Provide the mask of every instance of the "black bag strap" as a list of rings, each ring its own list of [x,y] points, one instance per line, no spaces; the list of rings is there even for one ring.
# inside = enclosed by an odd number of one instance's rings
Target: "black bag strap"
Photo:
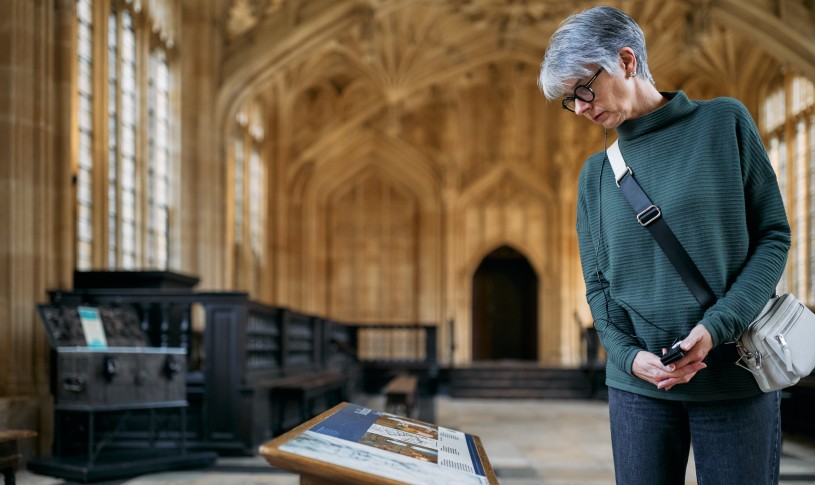
[[[681,278],[703,309],[707,309],[715,303],[716,297],[700,271],[665,221],[658,206],[653,203],[637,182],[630,167],[626,165],[619,148],[618,139],[607,150],[608,157],[615,175],[615,181],[636,215],[637,222],[648,230],[679,274]]]

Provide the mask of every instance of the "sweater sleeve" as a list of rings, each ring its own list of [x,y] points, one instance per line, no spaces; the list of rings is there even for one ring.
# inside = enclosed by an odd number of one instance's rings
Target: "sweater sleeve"
[[[609,284],[599,267],[589,220],[581,189],[578,197],[577,220],[577,231],[582,270],[586,288],[586,297],[594,320],[594,324],[607,355],[609,362],[629,374],[633,375],[632,366],[637,352],[641,350],[635,337],[632,323],[627,312],[615,302],[608,294]]]
[[[742,333],[774,293],[785,266],[790,243],[790,230],[777,181],[759,134],[747,110],[740,105],[736,115],[737,135],[745,195],[746,222],[750,240],[750,250],[741,271],[723,296],[710,308],[706,311],[701,322],[711,334],[714,346],[738,339]]]

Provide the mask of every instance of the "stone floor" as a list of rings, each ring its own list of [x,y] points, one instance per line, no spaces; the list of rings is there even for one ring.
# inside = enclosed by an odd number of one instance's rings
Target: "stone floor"
[[[454,399],[439,396],[431,403],[424,403],[435,416],[435,423],[480,437],[500,481],[504,485],[590,485],[613,484],[613,478],[607,405],[605,401],[555,400],[510,400]],[[157,473],[129,479],[103,483],[107,485],[155,485],[162,484],[185,485],[297,485],[299,478],[283,470],[272,468],[260,457],[220,458],[214,466],[205,469]],[[781,484],[815,484],[815,445],[786,438],[782,449]],[[17,475],[17,483],[37,485],[67,485],[72,482],[34,474],[22,469]],[[378,397],[361,397],[354,402],[382,410],[383,400]],[[695,484],[692,459],[685,483]]]

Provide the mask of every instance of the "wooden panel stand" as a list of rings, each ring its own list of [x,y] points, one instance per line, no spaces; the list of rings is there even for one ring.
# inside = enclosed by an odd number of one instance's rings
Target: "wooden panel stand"
[[[259,450],[260,454],[266,458],[269,464],[299,474],[301,485],[396,485],[410,483],[375,474],[371,468],[366,472],[293,452],[289,449],[282,448],[319,424],[324,422],[350,405],[343,402],[286,433],[262,445]],[[498,481],[488,459],[480,439],[476,436],[466,435],[472,438],[474,446],[474,457],[485,473],[480,479],[491,485],[498,485]],[[413,421],[421,426],[434,427],[417,421]],[[398,416],[388,415],[400,420],[407,420]],[[418,484],[424,477],[417,477]],[[398,455],[394,452],[394,461]],[[383,459],[380,453],[379,460]]]

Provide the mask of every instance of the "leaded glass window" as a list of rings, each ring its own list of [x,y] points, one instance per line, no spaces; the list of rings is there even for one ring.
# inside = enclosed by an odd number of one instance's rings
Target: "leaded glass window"
[[[233,225],[233,237],[235,248],[234,272],[235,286],[248,290],[253,294],[261,292],[262,266],[265,255],[267,216],[266,218],[267,196],[267,171],[263,148],[264,135],[262,106],[259,102],[249,105],[236,115],[234,136],[232,145],[233,175],[233,198],[232,203]]]
[[[168,165],[170,157],[170,128],[169,70],[165,50],[158,49],[151,52],[150,83],[149,142],[148,179],[148,239],[147,243],[148,267],[164,269],[167,265],[168,255],[170,183],[170,173]]]
[[[815,116],[815,92],[812,81],[800,75],[788,75],[782,84],[769,94],[762,105],[762,125],[770,159],[775,170],[792,231],[792,243],[786,268],[779,285],[778,292],[791,291],[811,304],[815,303],[815,290],[812,285],[815,273],[815,195],[810,188],[815,180]]]
[[[170,264],[170,232],[174,185],[173,119],[177,116],[172,100],[172,68],[169,54],[173,46],[175,14],[181,6],[176,0],[131,1],[127,0],[77,0],[77,115],[78,119],[76,165],[77,203],[76,218],[76,269],[86,270],[98,265],[105,269],[169,268]],[[94,63],[94,52],[102,54],[104,62]],[[97,29],[92,19],[106,19]]]
[[[93,170],[94,160],[93,156],[94,138],[93,115],[94,106],[93,91],[94,62],[93,55],[93,0],[77,0],[77,102],[78,146],[76,180],[77,211],[76,218],[76,268],[82,270],[90,269],[93,264]]]

